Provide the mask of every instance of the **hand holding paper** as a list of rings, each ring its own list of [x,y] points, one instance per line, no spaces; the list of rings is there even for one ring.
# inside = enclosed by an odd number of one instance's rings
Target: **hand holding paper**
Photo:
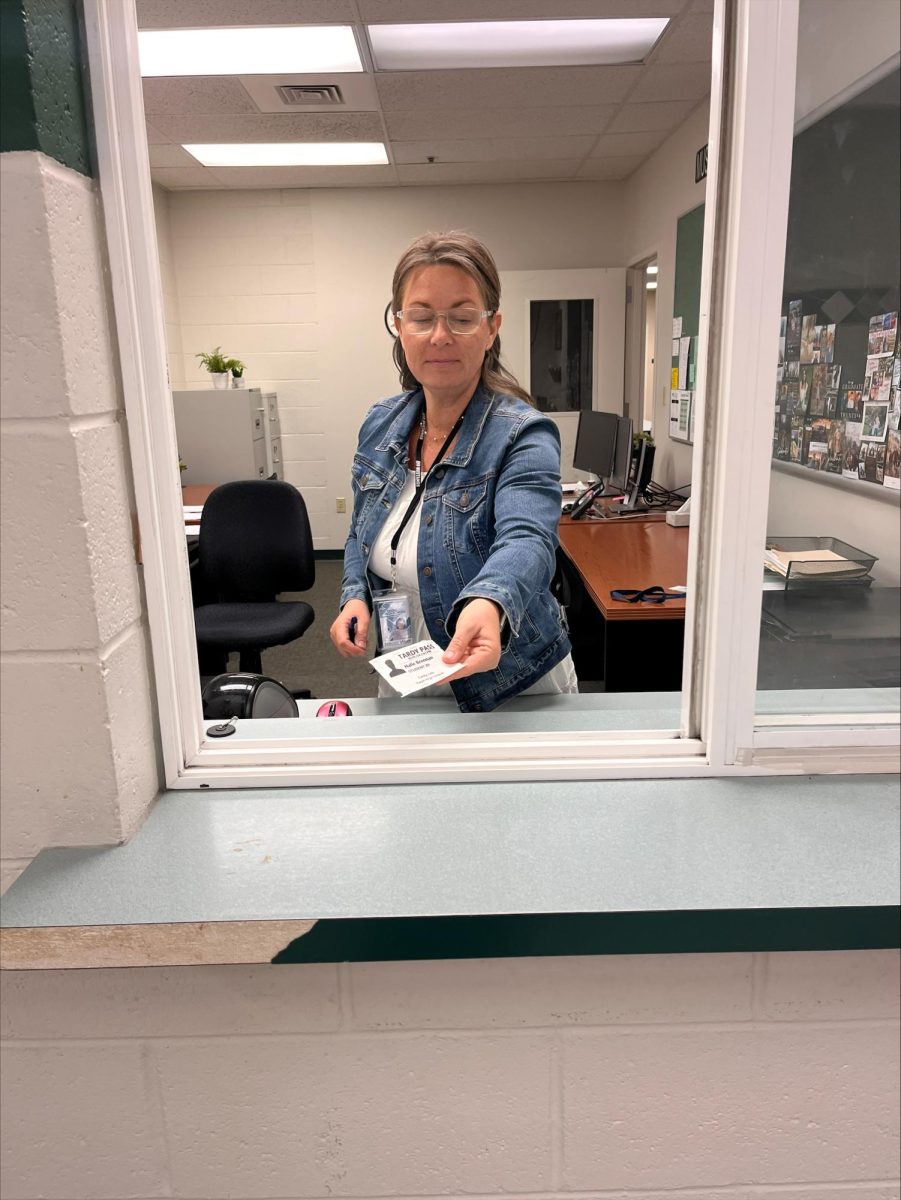
[[[411,644],[403,648],[372,659],[371,666],[402,696],[407,696],[428,686],[445,681],[458,672],[458,664],[448,664],[443,661],[442,648],[432,641],[427,640]]]

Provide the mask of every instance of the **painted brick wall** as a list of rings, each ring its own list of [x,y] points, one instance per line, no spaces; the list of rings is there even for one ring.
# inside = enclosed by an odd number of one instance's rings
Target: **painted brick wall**
[[[0,154],[0,202],[2,338],[2,506],[2,714],[3,718],[2,837],[3,883],[7,883],[44,846],[114,843],[125,839],[157,792],[156,720],[152,705],[146,628],[132,537],[130,473],[103,266],[104,256],[95,183],[37,151]]]
[[[3,979],[4,1183],[6,1200],[105,1197],[307,1200],[327,1197],[514,1197],[544,1200],[620,1195],[708,1200],[898,1200],[898,953],[838,953],[605,957],[274,967],[222,967],[7,974]]]

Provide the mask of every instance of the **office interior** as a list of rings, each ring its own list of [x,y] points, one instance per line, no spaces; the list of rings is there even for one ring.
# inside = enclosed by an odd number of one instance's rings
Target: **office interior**
[[[504,358],[515,375],[537,392],[538,371],[528,357],[527,315],[532,300],[592,297],[594,338],[591,408],[623,415],[654,439],[654,484],[688,496],[698,429],[678,436],[671,427],[679,223],[705,203],[706,179],[697,177],[697,156],[708,140],[713,5],[696,0],[678,8],[646,64],[638,67],[417,73],[382,78],[369,111],[299,113],[275,100],[273,90],[239,77],[145,79],[143,84],[166,325],[170,384],[176,393],[211,389],[197,355],[217,346],[246,363],[244,382],[275,406],[279,461],[273,472],[299,488],[308,510],[320,579],[333,572],[335,597],[317,595],[316,633],[323,638],[336,610],[338,567],[351,508],[350,467],[360,422],[373,401],[399,391],[384,315],[394,263],[405,246],[425,229],[464,228],[486,241],[501,268]],[[773,460],[767,535],[779,538],[832,537],[873,557],[867,580],[872,590],[900,588],[898,493]],[[601,615],[588,597],[576,617],[590,617],[578,664],[582,692],[678,693],[681,681],[681,607],[672,603],[665,620],[616,623]],[[366,138],[386,131],[393,163],[385,167],[301,168],[202,168],[181,146],[193,142]],[[810,36],[799,50],[798,128],[864,79],[886,52],[849,22],[847,36],[861,39],[861,53],[825,80],[819,68],[827,49]],[[884,268],[881,293],[897,312],[898,242],[892,238],[891,180],[880,175],[870,193],[881,233],[865,227],[866,258]],[[824,267],[823,278],[799,280],[805,295],[862,286],[846,274],[861,254],[826,257],[809,244],[798,253]],[[206,421],[202,464],[180,447],[186,487],[214,484],[205,456],[216,451],[219,423]],[[587,478],[572,463],[579,412],[553,412],[561,432],[563,482]],[[823,686],[898,686],[893,649],[890,670],[872,678],[828,668],[815,678]],[[174,3],[138,1],[139,28],[184,24]],[[372,675],[345,676],[335,654],[332,694],[375,695]],[[687,544],[688,530],[663,524],[649,535],[666,544],[659,571],[678,569],[666,552]],[[303,638],[287,660],[267,651],[262,669],[290,663],[290,686],[305,687]],[[783,612],[771,656],[779,659],[784,639],[805,641],[804,619],[787,621]],[[577,530],[582,558],[606,559],[602,530]],[[620,579],[618,586],[689,585],[684,570],[677,576]],[[882,616],[880,652],[898,645],[898,620]],[[240,23],[237,8],[224,0],[214,14],[218,23]],[[889,83],[879,100],[882,116],[898,122]],[[501,20],[516,7],[499,2],[487,5],[482,17]],[[606,669],[618,651],[633,664],[612,674]],[[780,675],[781,687],[803,687],[804,675]],[[845,647],[841,661],[860,660],[860,646]],[[607,637],[601,666],[594,652]]]

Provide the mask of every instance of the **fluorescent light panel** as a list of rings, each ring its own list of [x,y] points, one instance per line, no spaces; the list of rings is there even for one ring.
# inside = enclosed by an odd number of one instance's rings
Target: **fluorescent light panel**
[[[650,276],[655,276],[658,272],[658,264],[649,264],[646,268],[646,274]]]
[[[315,166],[372,165],[385,165],[389,161],[384,144],[379,142],[327,143],[286,143],[186,144],[182,147],[203,165],[210,167]]]
[[[335,26],[247,27],[153,30],[138,31],[141,76],[217,76],[291,73],[296,74],[362,72],[363,66],[351,25]]]
[[[378,70],[452,69],[461,68],[591,65],[635,63],[643,61],[668,24],[668,17],[652,18],[564,20],[493,21],[368,25],[367,30],[375,64]]]
[[[650,281],[646,283],[646,290],[656,290],[658,285],[656,281],[652,282]]]

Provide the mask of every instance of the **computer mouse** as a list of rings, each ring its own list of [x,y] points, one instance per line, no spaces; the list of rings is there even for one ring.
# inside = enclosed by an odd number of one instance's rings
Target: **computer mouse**
[[[350,707],[346,702],[338,700],[323,703],[317,711],[316,717],[343,717],[352,715],[352,711]]]

